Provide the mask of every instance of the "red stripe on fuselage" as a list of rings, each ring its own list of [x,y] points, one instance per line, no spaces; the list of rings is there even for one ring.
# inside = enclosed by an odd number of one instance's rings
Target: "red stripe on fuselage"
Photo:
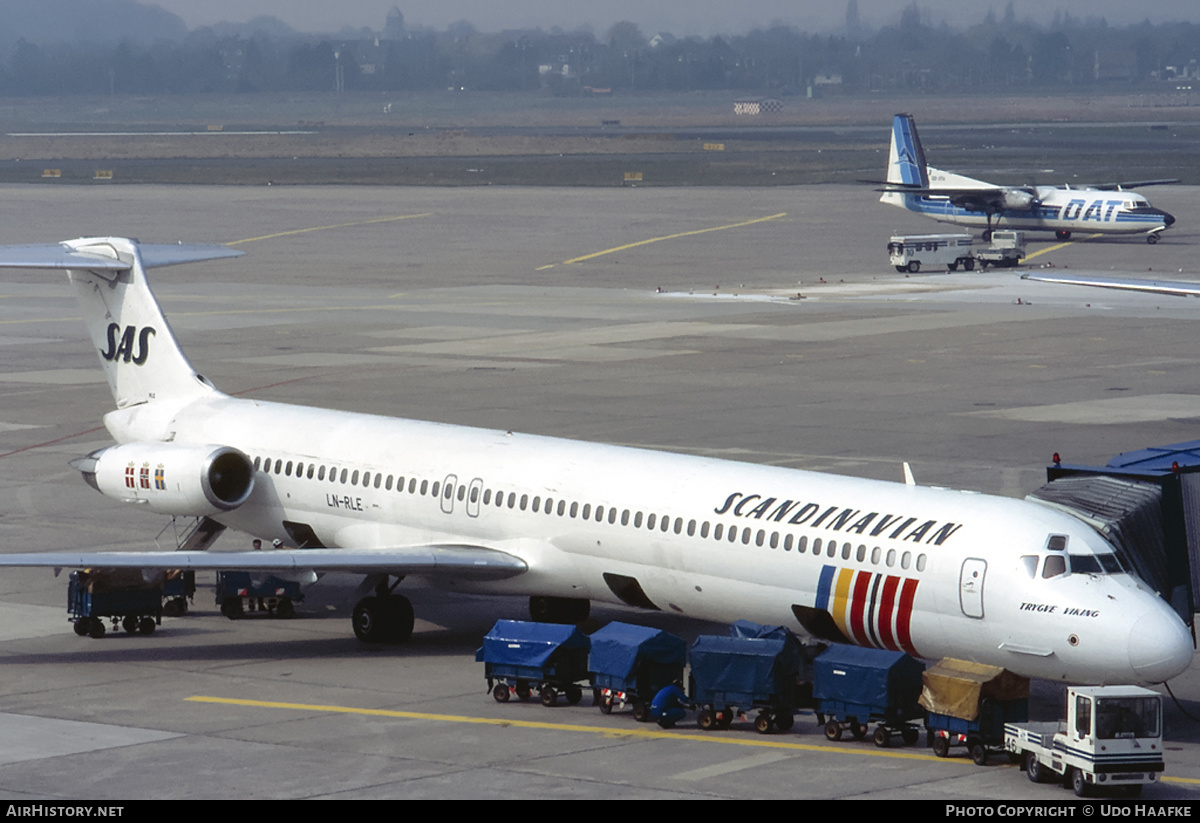
[[[918,581],[913,579],[906,579],[902,588],[897,619],[897,634],[900,645],[903,650],[915,656],[919,656],[912,642],[910,625],[913,607]]]

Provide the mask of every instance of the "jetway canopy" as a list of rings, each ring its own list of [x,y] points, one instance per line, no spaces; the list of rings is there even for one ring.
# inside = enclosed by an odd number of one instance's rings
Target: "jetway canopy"
[[[1200,595],[1200,440],[1120,454],[1104,466],[1055,464],[1047,469],[1048,483],[1029,497],[1066,510],[1089,523],[1116,546],[1123,562],[1174,607],[1184,620],[1191,624]]]

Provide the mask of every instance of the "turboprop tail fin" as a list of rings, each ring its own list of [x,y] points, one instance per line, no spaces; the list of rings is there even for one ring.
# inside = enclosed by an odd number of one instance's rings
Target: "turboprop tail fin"
[[[929,189],[929,180],[926,161],[913,116],[906,114],[895,114],[894,119],[886,180],[888,184],[924,189]]]
[[[148,284],[145,272],[146,268],[238,256],[242,253],[222,246],[170,245],[142,245],[132,239],[104,237],[78,239],[55,244],[0,247],[0,267],[65,269],[76,290],[85,321],[119,409],[159,399],[184,399],[202,396],[214,390],[210,383],[196,372],[183,353]]]

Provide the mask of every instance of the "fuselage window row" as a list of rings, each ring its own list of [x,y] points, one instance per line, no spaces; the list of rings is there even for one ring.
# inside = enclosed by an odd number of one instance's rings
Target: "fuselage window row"
[[[765,547],[803,554],[808,553],[809,541],[807,536],[755,529],[694,520],[621,509],[619,517],[621,526],[645,527],[648,531],[658,531],[708,539],[738,543]],[[470,502],[491,505],[493,498],[497,507],[588,520],[615,525],[618,519],[618,508],[567,501],[528,495],[489,489],[481,489],[476,486],[469,489]],[[436,498],[442,493],[447,500],[465,501],[468,491],[467,484],[452,485],[409,477],[361,471],[361,486],[391,491],[394,480],[397,493],[404,493],[407,478],[409,494],[421,494]],[[864,564],[868,562],[868,548],[861,544],[856,548],[849,542],[840,545],[832,539],[823,544],[821,537],[812,541],[812,556],[820,558],[823,548],[825,556]],[[869,564],[907,570],[914,565],[913,552],[884,549],[876,545],[869,551]],[[253,462],[256,470],[288,476],[305,477],[305,463],[256,457]],[[306,478],[324,480],[328,467],[308,463]],[[359,483],[360,471],[342,467],[340,474],[341,482]],[[915,556],[915,571],[924,572],[928,556],[920,553]],[[338,467],[329,466],[327,471],[331,481],[338,482]]]

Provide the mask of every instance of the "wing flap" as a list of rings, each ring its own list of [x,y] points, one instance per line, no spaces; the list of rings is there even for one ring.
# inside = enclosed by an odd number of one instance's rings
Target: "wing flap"
[[[496,580],[515,576],[527,571],[527,563],[516,556],[488,548],[464,545],[430,545],[389,549],[332,549],[219,552],[215,551],[185,552],[61,552],[0,554],[0,566],[54,568],[122,568],[233,571],[304,571],[407,575],[448,575],[476,580]]]

